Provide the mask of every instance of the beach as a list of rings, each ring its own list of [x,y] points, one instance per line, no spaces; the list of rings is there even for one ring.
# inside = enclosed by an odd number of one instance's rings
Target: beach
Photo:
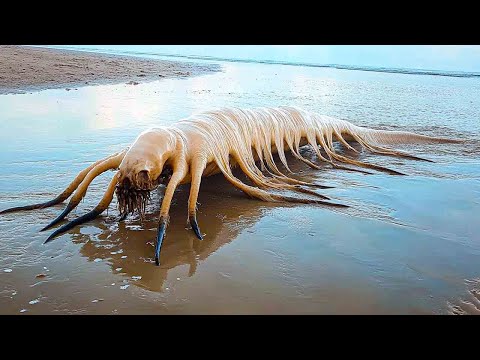
[[[197,220],[205,237],[201,242],[187,225],[188,184],[180,186],[174,196],[159,268],[154,264],[153,255],[163,188],[153,192],[144,220],[133,214],[120,223],[116,199],[101,216],[62,235],[47,244],[42,244],[53,230],[39,231],[65,209],[65,203],[43,209],[0,215],[0,314],[39,314],[480,314],[480,123],[480,79],[263,64],[165,59],[155,56],[101,55],[60,50],[11,47],[6,51],[25,52],[25,61],[9,59],[0,61],[1,68],[14,67],[11,77],[6,69],[1,71],[0,123],[0,210],[45,201],[56,197],[80,171],[96,161],[129,146],[142,131],[153,126],[167,126],[198,112],[226,106],[250,107],[292,105],[375,129],[406,130],[421,134],[462,139],[464,144],[422,144],[400,145],[394,147],[435,162],[426,162],[376,155],[355,146],[357,159],[401,171],[407,176],[395,176],[379,172],[369,175],[335,169],[317,160],[314,151],[304,146],[302,155],[320,166],[321,170],[311,169],[288,154],[287,162],[298,178],[334,187],[320,192],[351,207],[333,210],[322,206],[259,202],[246,196],[218,174],[201,181]],[[82,202],[66,219],[73,220],[97,206],[115,172],[109,171],[95,179]],[[94,57],[97,71],[74,67]],[[36,71],[21,76],[22,64],[29,63]],[[44,66],[48,68],[42,78],[55,81],[41,81],[33,77]],[[1,47],[0,56],[4,59],[6,47]],[[149,76],[138,76],[150,68]]]
[[[22,46],[0,46],[0,94],[20,93],[57,88],[64,88],[68,90],[75,90],[80,86],[90,85],[126,83],[133,85],[143,82],[153,81],[164,78],[188,77],[219,70],[214,64],[209,66],[192,63],[170,61],[166,60],[162,61],[103,54],[98,54],[68,50],[50,49]]]

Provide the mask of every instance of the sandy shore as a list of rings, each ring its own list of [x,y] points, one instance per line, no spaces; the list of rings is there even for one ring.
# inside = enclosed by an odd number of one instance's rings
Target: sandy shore
[[[69,89],[89,85],[125,83],[135,85],[141,82],[155,81],[163,78],[188,77],[221,70],[219,65],[144,59],[133,57],[91,53],[75,51],[19,46],[0,46],[0,94],[21,93],[56,88],[64,88]]]
[[[69,200],[52,207],[0,215],[0,314],[36,315],[97,314],[390,314],[479,314],[480,304],[480,102],[478,79],[419,76],[278,65],[231,63],[212,75],[152,82],[147,85],[123,85],[132,79],[127,77],[117,86],[94,86],[73,91],[59,90],[0,96],[0,209],[47,201],[58,195],[87,166],[131,144],[140,133],[149,127],[170,126],[196,112],[228,106],[243,107],[292,105],[349,120],[356,125],[411,131],[436,136],[449,136],[469,139],[465,144],[389,145],[436,162],[432,163],[377,155],[363,150],[359,155],[336,146],[341,155],[406,172],[407,177],[379,173],[368,175],[334,168],[318,160],[313,150],[302,147],[301,154],[322,168],[315,170],[287,154],[287,161],[296,178],[336,188],[315,191],[352,207],[343,210],[321,206],[274,203],[251,200],[221,175],[204,178],[199,189],[197,220],[205,240],[199,241],[186,222],[190,185],[180,185],[171,204],[169,225],[162,249],[160,268],[152,264],[163,188],[153,192],[144,221],[132,214],[120,223],[115,196],[109,208],[99,218],[72,229],[48,244],[43,243],[54,230],[39,231],[62,212]],[[66,217],[69,222],[97,207],[115,173],[109,170],[94,180],[78,208]],[[237,168],[234,175],[250,183]]]

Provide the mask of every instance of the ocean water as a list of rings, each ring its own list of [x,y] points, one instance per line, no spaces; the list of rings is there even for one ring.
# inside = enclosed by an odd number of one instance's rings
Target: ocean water
[[[161,190],[152,198],[145,221],[133,216],[120,224],[114,202],[103,216],[63,235],[47,245],[42,244],[50,232],[38,232],[63,209],[64,204],[46,209],[0,216],[0,314],[26,313],[188,314],[197,313],[420,314],[479,314],[480,304],[480,78],[349,70],[324,67],[296,66],[195,59],[222,64],[222,72],[185,79],[169,79],[131,86],[126,84],[84,87],[74,91],[46,90],[29,94],[0,95],[0,209],[47,200],[59,193],[79,171],[93,162],[129,145],[141,131],[150,126],[170,124],[193,113],[215,107],[234,106],[244,107],[290,105],[351,121],[358,125],[387,129],[403,129],[428,135],[465,139],[465,144],[408,145],[397,148],[433,160],[434,164],[361,153],[358,158],[405,172],[408,176],[393,176],[381,173],[367,175],[331,169],[311,170],[289,157],[289,164],[304,178],[335,186],[321,192],[352,207],[338,212],[321,206],[270,204],[248,199],[219,175],[202,181],[198,220],[206,239],[200,243],[186,226],[188,185],[178,189],[171,211],[171,221],[162,251],[162,266],[153,266],[152,259]],[[109,172],[94,180],[81,206],[67,218],[73,219],[97,205],[113,173]],[[316,158],[306,147],[303,155]],[[159,58],[158,54],[138,55]]]
[[[280,46],[275,49],[271,46],[183,46],[149,45],[75,45],[63,46],[49,46],[53,48],[92,52],[99,52],[135,56],[159,58],[167,58],[171,57],[195,60],[217,61],[228,62],[278,64],[294,66],[311,67],[320,67],[353,70],[381,72],[454,77],[480,77],[480,71],[466,71],[452,70],[450,61],[443,62],[438,60],[442,57],[442,53],[438,53],[436,65],[430,65],[436,68],[417,68],[399,59],[406,56],[405,50],[410,53],[416,46],[376,46],[375,61],[371,58],[372,54],[365,57],[365,51],[371,52],[370,46],[357,46],[354,52],[355,46],[350,46],[348,50],[343,46],[303,46],[302,54],[290,54],[287,46]],[[404,64],[404,67],[395,66],[361,65],[369,58],[376,63],[382,59],[391,64],[397,54],[397,64]],[[432,62],[432,55],[429,51],[425,52],[425,46],[417,46],[415,59],[423,54]],[[325,52],[333,52],[333,58],[344,63],[332,63],[324,60]],[[466,61],[465,57],[460,59],[457,51],[457,65],[453,68],[458,69],[460,60]],[[215,55],[205,55],[210,52]],[[447,55],[453,55],[447,51]],[[279,56],[283,52],[283,56]]]

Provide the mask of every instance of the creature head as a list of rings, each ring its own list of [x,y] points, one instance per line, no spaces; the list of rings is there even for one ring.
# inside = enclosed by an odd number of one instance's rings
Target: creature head
[[[172,169],[170,160],[175,151],[176,145],[176,135],[166,129],[158,128],[154,128],[146,131],[140,134],[125,155],[119,167],[118,180],[118,184],[116,188],[116,193],[120,212],[124,215],[138,210],[143,217],[146,204],[149,199],[150,192],[156,188],[159,184],[167,184],[172,174]]]

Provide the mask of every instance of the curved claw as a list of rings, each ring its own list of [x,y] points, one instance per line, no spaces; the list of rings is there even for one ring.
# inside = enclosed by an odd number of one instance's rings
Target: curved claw
[[[44,243],[45,244],[51,241],[57,236],[69,230],[77,225],[79,225],[93,219],[99,215],[102,211],[100,211],[96,209],[94,209],[88,213],[70,222],[62,226],[56,230],[48,237]]]
[[[167,225],[167,219],[161,218],[159,222],[158,230],[157,235],[157,241],[155,249],[155,262],[158,267],[160,264],[159,260],[161,247],[165,236],[165,233]]]
[[[67,206],[61,214],[49,224],[40,230],[40,231],[44,231],[50,228],[55,225],[66,217],[74,208],[75,207],[69,204]]]
[[[199,228],[197,221],[195,217],[192,217],[190,220],[190,224],[191,224],[193,231],[194,229],[195,234],[199,240],[203,240],[203,237]]]

